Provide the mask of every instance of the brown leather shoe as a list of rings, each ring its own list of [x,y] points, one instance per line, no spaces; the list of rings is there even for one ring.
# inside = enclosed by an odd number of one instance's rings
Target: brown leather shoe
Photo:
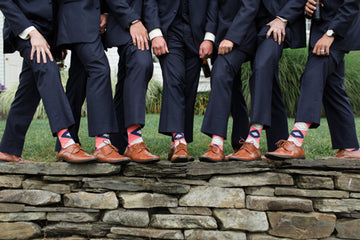
[[[118,153],[118,149],[111,144],[106,144],[106,145],[102,147],[95,150],[94,149],[93,156],[96,157],[99,163],[121,164],[125,164],[131,161],[129,158],[122,155]]]
[[[169,152],[168,155],[168,160],[171,160],[172,156],[173,156],[175,147],[171,147]],[[191,162],[195,160],[196,159],[192,156],[188,156],[188,161]]]
[[[161,159],[158,156],[151,154],[148,148],[146,147],[145,142],[141,142],[136,144],[135,144],[130,147],[127,147],[125,151],[124,156],[128,157],[133,161],[139,163],[152,163],[157,162]]]
[[[251,143],[247,142],[244,142],[241,148],[228,159],[231,161],[248,161],[261,160],[261,153],[259,149],[255,147],[255,145]]]
[[[208,149],[205,154],[201,155],[199,158],[200,161],[205,162],[220,162],[225,161],[225,156],[222,150],[217,146],[210,144]]]
[[[337,158],[355,159],[360,159],[360,150],[354,151],[348,151],[344,149],[341,149],[333,156]]]
[[[33,162],[29,160],[25,160],[20,157],[13,155],[1,152],[0,153],[0,162]]]
[[[94,162],[98,160],[93,156],[89,154],[87,154],[81,146],[77,143],[71,145],[66,148],[62,148],[58,154],[57,154],[56,158],[58,162],[64,161],[70,163],[83,163]]]
[[[272,152],[268,152],[265,154],[265,158],[266,157],[273,160],[277,160],[296,159],[304,159],[305,155],[304,151],[302,147],[296,146],[294,142],[286,140],[281,140],[277,143],[278,149]]]
[[[174,149],[174,151],[172,155],[170,160],[172,163],[187,162],[189,161],[188,150],[187,145],[182,143],[179,143]]]

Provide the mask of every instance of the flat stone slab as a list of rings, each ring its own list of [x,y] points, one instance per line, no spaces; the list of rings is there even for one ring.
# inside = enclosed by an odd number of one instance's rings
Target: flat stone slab
[[[312,201],[308,199],[297,198],[281,197],[254,196],[247,196],[246,201],[246,208],[254,210],[265,211],[278,211],[287,210],[296,211],[309,212],[313,211]]]
[[[253,233],[248,235],[248,240],[292,240],[289,238],[280,238],[268,235],[269,234],[257,233]]]
[[[84,212],[97,213],[101,211],[97,209],[76,208],[64,207],[37,207],[27,206],[24,208],[24,212]]]
[[[328,169],[326,170],[333,169],[348,169],[355,170],[360,169],[360,159],[351,159],[329,158],[325,158],[323,159],[318,159],[314,160],[308,159],[297,159],[287,160],[283,161],[283,163],[282,167],[309,168]]]
[[[20,175],[0,175],[0,189],[1,187],[8,188],[20,188],[22,184],[22,182],[24,178],[24,176]]]
[[[4,203],[0,203],[0,213],[3,212],[1,213],[14,212],[20,212],[24,211],[25,207],[25,205],[23,204],[18,204]]]
[[[61,222],[63,223],[52,224],[45,226],[42,230],[46,235],[47,236],[52,236],[73,235],[74,233],[85,236],[98,237],[102,237],[106,236],[106,234],[110,232],[111,226],[111,225],[100,223],[95,224],[81,223],[69,223]]]
[[[120,165],[106,164],[100,163],[96,164],[92,163],[86,164],[72,164],[60,162],[30,162],[28,163],[1,163],[0,173],[8,174],[12,174],[14,173],[18,174],[39,175],[56,175],[73,176],[86,175],[84,176],[93,175],[97,175],[116,174],[120,173],[121,167]]]
[[[352,213],[360,212],[360,199],[315,199],[314,202],[314,208],[319,211],[322,212],[334,212],[339,213],[337,212]]]
[[[248,195],[265,196],[274,196],[275,188],[269,187],[248,187],[245,189],[245,193]]]
[[[188,240],[198,240],[202,239],[221,240],[246,240],[246,235],[244,232],[226,231],[222,231],[202,230],[185,230],[184,235],[185,233],[185,239]]]
[[[161,239],[182,240],[184,239],[184,236],[181,230],[166,230],[154,229],[146,228],[148,229],[138,228],[133,228],[115,227],[111,227],[111,232],[118,235],[124,235],[140,237],[144,237],[148,239],[154,239],[152,238]]]
[[[60,194],[70,193],[71,192],[71,188],[69,185],[63,184],[53,183],[49,184],[43,181],[30,179],[28,179],[24,181],[22,185],[23,187],[23,189],[27,189],[44,190]]]
[[[334,183],[332,178],[330,177],[311,176],[307,176],[301,175],[296,179],[297,186],[300,188],[311,189],[334,189]]]
[[[180,215],[158,214],[154,214],[156,215],[152,215],[150,225],[151,227],[165,229],[216,229],[217,225],[216,221],[213,217],[207,216],[185,215]]]
[[[179,205],[182,206],[207,207],[226,208],[245,208],[245,194],[243,189],[235,188],[228,188],[201,186],[199,187],[195,187],[191,188],[190,192],[182,197],[179,201]]]
[[[337,237],[341,238],[350,239],[360,239],[360,219],[350,220],[341,219],[336,222],[336,225]]]
[[[96,213],[76,212],[69,212],[63,213],[55,212],[51,212],[47,214],[46,218],[48,221],[57,222],[72,222],[77,223],[90,222],[94,222],[98,220],[100,214]]]
[[[44,213],[21,213],[17,212],[19,213],[0,213],[0,222],[25,222],[41,220],[45,220],[46,218],[46,214]]]
[[[245,209],[215,209],[213,211],[214,215],[220,222],[222,226],[222,229],[227,230],[240,230],[252,232],[262,232],[267,231],[269,227],[267,217],[265,212],[252,211]]]
[[[335,228],[336,216],[332,214],[310,213],[305,214],[305,213],[278,212],[277,212],[269,212],[268,216],[271,227],[269,233],[274,236],[285,237],[296,239],[325,238],[330,236],[333,232]]]
[[[158,194],[154,193],[155,194],[147,193],[119,193],[119,198],[121,202],[123,207],[127,209],[142,208],[168,207],[178,207],[178,199],[175,197],[170,196],[162,194]]]
[[[90,209],[115,209],[117,208],[119,203],[115,193],[113,192],[108,192],[103,194],[99,194],[83,192],[80,192],[76,193],[64,194],[64,205],[67,207],[92,208]]]
[[[210,208],[202,207],[178,207],[176,208],[168,208],[169,212],[173,214],[188,215],[200,215],[211,216],[212,214],[212,212]]]
[[[168,161],[160,161],[160,162],[153,164],[143,164],[131,163],[127,164],[124,170],[124,171],[123,175],[132,177],[134,176],[155,177],[168,177],[172,178],[179,177],[186,177],[187,167],[188,169],[188,163],[180,163],[174,164]]]
[[[350,191],[356,192],[360,192],[360,174],[344,174],[335,178],[335,185],[337,189],[345,190]]]
[[[23,240],[32,238],[37,237],[40,235],[41,231],[40,227],[37,225],[33,223],[19,222],[16,222],[12,223],[0,223],[0,230],[1,228],[0,235],[0,239],[13,240]]]
[[[103,222],[108,223],[114,223],[132,227],[146,227],[148,226],[150,222],[149,213],[145,210],[134,210],[120,209],[116,209],[118,210],[114,210],[105,212],[103,219]]]
[[[58,194],[52,192],[40,190],[4,190],[0,191],[0,202],[17,203],[22,203],[32,205],[45,205],[55,203],[57,203],[61,201],[61,196]]]
[[[349,193],[345,191],[331,190],[307,190],[303,189],[287,188],[277,187],[275,190],[275,195],[278,196],[296,196],[300,197],[319,198],[341,198],[339,199],[345,198],[349,198]]]

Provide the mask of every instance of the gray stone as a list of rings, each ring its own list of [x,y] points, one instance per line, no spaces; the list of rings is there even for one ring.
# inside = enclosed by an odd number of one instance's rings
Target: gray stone
[[[174,214],[189,215],[200,215],[211,216],[212,214],[212,213],[211,209],[203,207],[179,207],[177,208],[169,208],[170,213]]]
[[[347,213],[358,212],[360,208],[360,199],[315,199],[313,203],[315,209],[321,212],[343,212]]]
[[[162,194],[138,193],[119,193],[119,198],[124,208],[130,209],[137,208],[145,208],[166,207],[177,207],[178,205],[178,200],[177,198]]]
[[[61,201],[61,196],[58,194],[47,191],[39,190],[4,190],[0,191],[0,202],[18,203],[22,203],[32,205],[45,205],[55,203],[57,203]]]
[[[84,177],[82,176],[44,176],[41,178],[45,181],[58,182],[81,182]]]
[[[281,163],[283,163],[283,167],[302,168],[307,168],[324,169],[328,170],[335,169],[349,169],[351,170],[356,169],[354,170],[360,169],[360,159],[351,159],[331,158],[328,158],[324,159],[314,159],[316,160],[308,159],[296,159],[286,160]]]
[[[202,239],[213,240],[246,240],[246,234],[242,232],[226,231],[221,231],[201,230],[185,230],[184,235],[185,233],[185,239],[188,240],[198,240]]]
[[[48,221],[59,222],[72,222],[76,223],[89,222],[94,222],[98,220],[98,218],[99,214],[97,213],[74,212],[60,213],[62,212],[51,212],[47,214],[47,219]]]
[[[24,208],[24,212],[84,212],[97,213],[101,211],[97,209],[73,208],[63,207],[35,207],[27,206]]]
[[[289,210],[298,211],[309,212],[313,211],[312,201],[307,199],[295,198],[276,197],[258,196],[247,196],[246,201],[246,208],[254,210],[267,211],[272,211]]]
[[[359,219],[360,219],[360,213],[338,213],[336,214],[338,219],[344,218]]]
[[[314,198],[349,198],[349,193],[345,191],[333,190],[310,190],[291,188],[285,188],[277,187],[275,190],[275,195],[280,196],[296,196]]]
[[[70,235],[75,233],[81,235],[85,236],[98,237],[102,237],[106,236],[106,234],[110,232],[111,225],[100,223],[93,224],[83,223],[69,223],[61,222],[63,223],[58,223],[50,225],[48,225],[41,230],[47,235],[45,236],[55,236]]]
[[[245,189],[245,193],[248,195],[267,196],[274,196],[274,193],[275,189],[270,187],[249,187]]]
[[[1,176],[0,177],[0,187],[9,188],[20,188],[23,180],[24,178],[24,176],[18,175],[3,175]]]
[[[350,197],[353,198],[360,198],[360,193],[350,193]]]
[[[331,236],[328,238],[321,238],[321,240],[339,240],[342,238],[336,238],[335,236]]]
[[[253,232],[262,232],[267,231],[269,227],[267,219],[265,212],[252,211],[245,209],[215,209],[213,211],[215,216],[221,223],[223,229],[228,230],[241,230]]]
[[[60,194],[70,193],[71,191],[70,186],[65,184],[48,184],[42,181],[36,180],[28,179],[24,181],[22,185],[23,189],[27,189],[44,190],[57,193]]]
[[[208,207],[225,208],[244,208],[245,204],[245,194],[243,189],[231,188],[212,187],[204,186],[196,187],[191,188],[190,192],[182,197],[179,201],[179,205],[182,206]]]
[[[215,176],[210,179],[210,184],[217,186],[226,187],[235,187],[254,186],[277,185],[293,185],[294,183],[293,179],[290,175],[286,174],[269,172],[264,172],[266,173],[246,174],[237,175],[223,176]]]
[[[59,175],[72,176],[87,175],[85,176],[94,175],[107,175],[116,174],[120,173],[121,167],[120,165],[106,164],[101,163],[95,164],[91,163],[87,164],[72,164],[60,162],[32,162],[28,163],[1,163],[1,173],[6,173],[10,174],[14,173],[18,174],[39,175]]]
[[[136,237],[132,236],[116,235],[118,234],[116,234],[111,233],[106,235],[107,238],[105,239],[99,239],[102,240],[120,240],[118,239],[123,240],[148,240],[149,238]],[[92,240],[99,240],[97,239],[89,239]]]
[[[157,177],[164,178],[169,177],[171,178],[186,177],[187,167],[188,169],[187,163],[183,163],[173,164],[168,161],[161,161],[155,164],[142,164],[130,163],[126,166],[123,174],[126,176],[132,177],[143,176],[144,178],[153,177]]]
[[[296,180],[297,185],[299,188],[312,189],[334,189],[334,183],[331,177],[324,177],[312,176],[308,176],[300,175]]]
[[[43,238],[31,239],[34,240],[87,240],[87,238],[82,237],[74,235],[73,236],[67,237],[61,237],[49,238],[45,237],[47,238]]]
[[[344,174],[335,178],[335,185],[337,189],[339,189],[356,192],[360,192],[360,174]]]
[[[188,192],[191,186],[181,184],[173,183],[167,183],[157,182],[153,179],[138,178],[130,177],[106,177],[104,178],[83,178],[85,188],[97,188],[113,190],[122,191],[134,192],[145,191],[150,191],[159,193],[174,194],[184,194]]]
[[[31,221],[44,220],[46,219],[45,215],[47,215],[44,213],[0,213],[0,222],[26,222]]]
[[[275,237],[265,234],[260,234],[256,233],[254,234],[249,234],[248,236],[248,240],[292,240],[288,238],[281,238]]]
[[[116,209],[118,210],[109,211],[105,212],[105,214],[103,218],[103,222],[108,223],[118,223],[125,226],[138,227],[147,227],[150,221],[148,212],[145,210],[136,210]]]
[[[123,235],[139,237],[144,237],[148,239],[163,239],[180,240],[184,239],[184,237],[183,233],[179,230],[165,230],[155,229],[145,228],[147,229],[139,228],[131,228],[115,227],[111,227],[111,232],[118,235]]]
[[[320,176],[338,176],[342,174],[341,172],[335,171],[324,171],[320,170],[304,169],[282,169],[277,171],[279,172],[293,174],[311,175]]]
[[[350,239],[360,239],[360,219],[353,220],[349,220],[341,219],[336,222],[337,237],[341,238]]]
[[[176,229],[215,229],[217,228],[217,224],[214,218],[209,216],[182,215],[154,214],[156,215],[152,215],[151,220],[150,226],[155,228]]]
[[[271,227],[269,233],[274,236],[285,237],[296,239],[322,238],[329,237],[333,232],[335,227],[336,217],[335,215],[315,213],[302,213],[280,212],[269,212],[268,216]]]
[[[23,204],[14,204],[4,203],[0,203],[0,212],[20,212],[24,211],[25,207],[25,205]]]
[[[33,238],[39,236],[41,232],[41,230],[39,226],[33,223],[19,222],[15,222],[13,223],[0,223],[0,230],[1,228],[0,235],[0,239],[12,240],[14,239],[18,240],[27,239]]]
[[[210,184],[208,182],[203,180],[183,179],[160,179],[157,181],[168,183],[175,183],[188,185],[205,186]]]
[[[64,194],[64,205],[67,207],[78,207],[82,208],[103,209],[116,209],[118,206],[118,201],[114,192],[108,192],[103,194],[99,194],[83,192],[80,192],[76,193]]]

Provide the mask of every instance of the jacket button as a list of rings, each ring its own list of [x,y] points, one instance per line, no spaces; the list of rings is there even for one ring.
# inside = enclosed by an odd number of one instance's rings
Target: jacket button
[[[176,14],[178,12],[175,10],[173,10],[173,13]]]

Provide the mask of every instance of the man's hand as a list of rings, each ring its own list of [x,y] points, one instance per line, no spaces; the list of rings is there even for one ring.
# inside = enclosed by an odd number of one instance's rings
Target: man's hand
[[[325,34],[324,34],[321,39],[319,39],[315,45],[314,49],[313,50],[313,54],[320,56],[328,56],[330,53],[330,48],[332,44],[334,41],[334,37],[330,37]]]
[[[130,34],[132,38],[134,46],[137,46],[139,50],[146,50],[144,49],[149,50],[149,44],[148,42],[149,38],[148,33],[141,21],[138,21],[130,26]]]
[[[322,7],[323,5],[324,7],[323,2],[322,4],[320,0],[314,1],[316,0],[308,0],[305,6],[305,11],[306,15],[309,15],[307,16],[312,17],[314,12],[316,9],[316,3],[320,1]]]
[[[169,52],[166,41],[165,40],[163,36],[157,36],[159,37],[155,37],[152,41],[152,48],[155,55],[158,56],[169,53]]]
[[[218,54],[223,55],[231,52],[234,46],[234,43],[232,41],[225,39],[220,43],[219,47]]]
[[[201,59],[206,59],[210,57],[213,51],[213,42],[209,40],[205,40],[201,43],[199,51],[199,55]]]
[[[40,63],[41,61],[41,55],[43,59],[43,63],[47,63],[47,59],[46,56],[47,54],[51,62],[53,59],[52,55],[50,51],[50,47],[46,40],[45,39],[39,31],[35,29],[36,30],[33,30],[29,33],[30,41],[32,47],[30,55],[30,60],[33,60],[35,52],[36,52],[36,55],[37,63]]]
[[[100,17],[100,28],[99,33],[101,34],[105,33],[106,29],[108,15],[106,14],[101,14]]]
[[[273,37],[274,41],[278,42],[279,46],[285,40],[286,30],[285,32],[286,27],[286,23],[282,21],[278,18],[275,18],[275,19],[267,24],[268,26],[269,24],[270,28],[267,33],[266,36],[268,39],[273,33]]]

